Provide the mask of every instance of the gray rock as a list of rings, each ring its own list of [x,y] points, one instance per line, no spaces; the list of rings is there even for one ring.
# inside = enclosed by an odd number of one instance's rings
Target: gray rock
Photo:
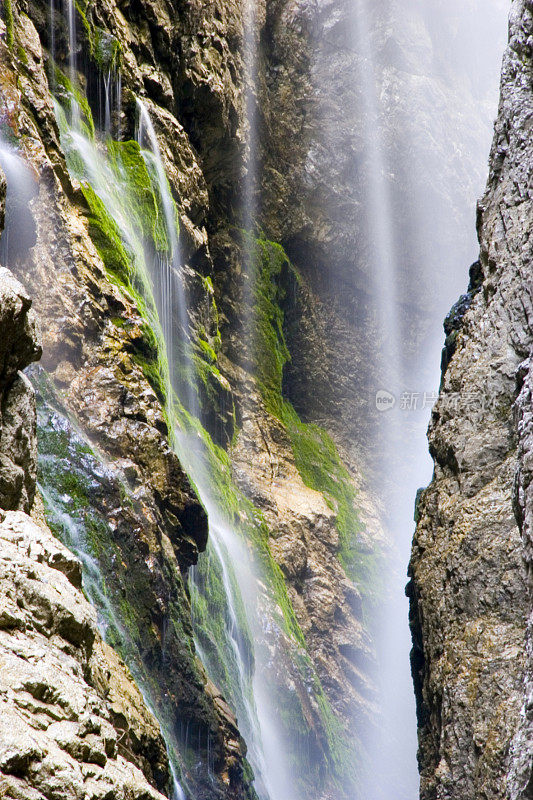
[[[0,785],[3,795],[23,800],[69,798],[76,800],[95,798],[143,800],[162,800],[162,795],[151,785],[152,775],[147,756],[168,770],[165,747],[157,724],[147,709],[129,673],[114,653],[101,640],[97,632],[95,611],[80,592],[80,565],[70,552],[55,539],[48,529],[39,526],[22,512],[6,512],[0,524]],[[135,756],[131,740],[145,743],[138,750]]]
[[[23,369],[31,363],[39,359],[42,353],[39,330],[35,315],[31,310],[32,302],[23,286],[6,267],[0,267],[0,330],[2,334],[0,338],[0,390],[4,389],[14,378],[19,370]]]
[[[36,445],[36,418],[34,393],[30,383],[20,371],[41,356],[40,332],[34,313],[31,308],[32,302],[21,283],[5,267],[0,267],[0,508],[8,510],[22,509],[28,513],[32,507],[35,491],[37,458]]]
[[[528,365],[523,362],[533,349],[532,269],[530,239],[532,212],[530,186],[533,148],[527,122],[532,115],[531,63],[526,53],[533,26],[530,2],[515,0],[512,6],[509,47],[504,58],[501,101],[492,150],[490,178],[478,214],[483,283],[463,319],[430,426],[430,447],[435,463],[434,480],[422,495],[410,569],[411,622],[413,635],[412,665],[418,704],[421,793],[423,800],[530,797],[533,738],[530,704],[533,670],[530,633],[526,649],[526,629],[531,612],[530,463],[533,444],[531,429],[531,385]]]

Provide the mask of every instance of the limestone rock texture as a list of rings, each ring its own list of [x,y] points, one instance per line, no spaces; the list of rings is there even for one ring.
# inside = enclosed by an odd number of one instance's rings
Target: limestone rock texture
[[[36,319],[32,308],[32,302],[25,289],[9,270],[0,266],[0,329],[1,333],[0,356],[1,369],[0,386],[0,507],[9,510],[21,509],[29,513],[33,503],[35,489],[37,458],[35,431],[36,425],[34,393],[30,383],[21,371],[32,362],[39,359],[42,351]]]
[[[435,466],[433,481],[422,495],[410,569],[411,624],[413,636],[412,666],[418,705],[421,796],[424,800],[451,798],[527,798],[531,792],[531,655],[528,625],[531,612],[530,470],[531,446],[531,406],[530,359],[532,351],[531,180],[532,151],[529,130],[533,99],[531,88],[531,38],[533,22],[531,3],[515,0],[511,9],[508,46],[503,65],[500,106],[491,155],[488,185],[478,209],[481,272],[456,337],[455,351],[443,377],[442,390],[432,416],[428,439]]]
[[[34,388],[21,370],[41,356],[40,332],[31,300],[23,286],[6,267],[0,267],[0,337],[2,352],[0,462],[0,686],[0,791],[5,798],[110,797],[160,798],[171,782],[168,759],[158,723],[149,712],[129,670],[98,634],[96,612],[82,593],[82,570],[80,562],[52,535],[34,505],[37,471],[36,413]]]
[[[169,784],[168,760],[158,724],[146,708],[142,697],[126,667],[101,639],[96,628],[96,613],[81,592],[81,564],[43,525],[39,526],[22,511],[2,511],[0,526],[0,653],[1,675],[0,752],[0,785],[3,798],[103,797],[158,799]]]

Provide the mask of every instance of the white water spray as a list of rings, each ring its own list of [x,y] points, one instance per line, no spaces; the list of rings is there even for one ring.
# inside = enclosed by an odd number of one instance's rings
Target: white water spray
[[[0,165],[6,177],[7,186],[6,203],[6,211],[4,227],[0,240],[0,266],[13,267],[17,261],[24,258],[35,241],[35,226],[30,206],[32,200],[38,192],[38,186],[36,177],[20,154],[17,149],[0,138]]]
[[[431,342],[425,337],[419,346],[429,353],[432,366],[430,373],[425,369],[428,359],[420,352],[415,364],[408,365],[400,346],[408,335],[411,311],[405,306],[406,292],[401,291],[410,278],[401,249],[394,232],[393,175],[400,165],[387,163],[387,154],[398,152],[386,138],[386,130],[390,135],[394,101],[409,105],[410,97],[387,98],[393,109],[383,104],[386,82],[391,73],[379,63],[380,55],[374,49],[374,37],[379,36],[379,25],[394,27],[386,14],[396,13],[407,19],[413,12],[408,3],[392,3],[388,10],[368,0],[352,0],[353,48],[357,55],[358,70],[357,79],[362,95],[362,124],[366,173],[362,193],[366,214],[369,245],[368,266],[373,276],[372,299],[378,323],[378,341],[383,343],[378,358],[379,384],[373,387],[373,394],[382,388],[396,396],[396,409],[377,415],[377,440],[381,449],[374,459],[377,475],[373,488],[386,499],[385,527],[394,548],[385,565],[384,583],[388,589],[388,595],[379,611],[375,636],[378,652],[381,714],[377,734],[367,736],[368,763],[361,794],[367,800],[413,800],[418,794],[418,772],[416,762],[416,719],[409,659],[411,641],[407,623],[408,605],[404,593],[413,529],[413,506],[417,488],[431,480],[432,463],[429,457],[425,435],[430,411],[429,403],[415,420],[407,419],[400,403],[403,389],[417,390],[420,398],[437,391],[439,380],[439,351],[442,341],[442,320],[449,306],[435,306],[436,317]],[[428,217],[428,208],[422,213],[416,196],[403,187],[407,205],[402,211],[415,232],[411,240],[422,239],[419,229]],[[420,185],[427,181],[432,167],[418,155],[416,142],[405,142],[411,157],[410,175],[416,175]],[[434,252],[421,246],[410,259],[420,259],[415,268],[426,278],[430,269],[440,269]],[[464,290],[469,251],[465,251],[447,290],[455,298]],[[427,286],[413,284],[408,300],[418,310],[428,308]],[[411,108],[410,113],[411,130],[392,130],[395,137],[420,135],[419,109]],[[491,129],[487,126],[487,149],[481,153],[470,152],[468,164],[482,164],[486,156]],[[411,87],[430,77],[435,85],[442,79],[437,74],[420,78],[417,73]],[[473,249],[475,245],[474,226],[467,217],[463,224],[471,225]],[[451,186],[445,188],[453,199],[457,190]],[[474,193],[469,201],[474,209],[476,198]],[[442,130],[442,136],[450,136],[450,131]],[[431,17],[431,7],[424,12]]]
[[[397,408],[381,415],[379,438],[381,451],[376,460],[379,493],[384,491],[397,502],[407,497],[407,519],[397,506],[394,515],[388,515],[385,523],[393,550],[384,560],[381,578],[386,589],[386,597],[377,614],[375,635],[379,664],[377,682],[380,694],[380,716],[377,733],[367,733],[365,743],[368,753],[367,767],[363,773],[361,795],[367,800],[414,800],[418,793],[418,772],[416,762],[416,714],[409,660],[411,643],[408,625],[408,605],[403,591],[412,531],[412,495],[406,486],[399,486],[400,475],[391,474],[403,436],[402,419]],[[389,183],[390,179],[377,85],[378,77],[370,26],[370,9],[366,0],[353,0],[353,46],[358,55],[357,77],[362,97],[362,122],[367,170],[363,194],[365,202],[364,214],[368,239],[368,258],[372,281],[372,296],[377,324],[378,347],[376,368],[379,378],[373,393],[384,390],[399,398],[401,378],[400,344],[402,336],[397,288],[402,273],[396,248]]]
[[[400,362],[399,355],[400,329],[398,313],[397,288],[399,268],[395,240],[387,164],[378,97],[376,67],[368,18],[367,0],[353,0],[353,26],[354,48],[359,54],[357,75],[362,97],[362,120],[365,148],[364,153],[368,167],[368,177],[365,188],[366,207],[363,211],[369,244],[369,258],[371,262],[371,277],[374,296],[377,300],[377,327],[379,340],[378,367],[380,379],[394,391],[398,391]]]

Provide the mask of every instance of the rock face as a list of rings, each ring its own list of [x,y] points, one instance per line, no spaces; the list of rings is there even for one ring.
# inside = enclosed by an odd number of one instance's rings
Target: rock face
[[[0,269],[0,329],[2,333],[0,352],[1,375],[0,380],[0,507],[9,510],[21,509],[29,513],[33,503],[35,489],[37,458],[35,431],[35,406],[33,390],[27,379],[20,371],[33,361],[38,360],[41,354],[40,336],[37,332],[35,316],[31,308],[32,302],[24,288],[6,268]]]
[[[507,2],[418,2],[333,0],[278,2],[267,3],[265,86],[265,111],[269,134],[264,143],[263,224],[270,237],[282,242],[303,279],[295,295],[290,328],[293,358],[286,371],[286,391],[303,417],[331,428],[357,464],[362,448],[366,454],[375,450],[376,427],[369,415],[368,391],[391,383],[392,368],[384,371],[378,357],[385,345],[376,320],[376,295],[385,291],[379,265],[384,253],[376,252],[377,224],[381,238],[388,238],[399,279],[390,289],[398,304],[398,331],[393,333],[402,344],[396,367],[406,383],[421,371],[420,354],[426,347],[428,327],[471,245],[462,220],[469,214],[474,221],[471,197],[481,191],[485,177],[484,162],[474,168],[465,154],[489,148],[499,57],[492,58],[477,37],[495,42],[499,28],[503,53]],[[380,221],[372,220],[373,193],[380,192]],[[475,31],[467,49],[459,44],[465,30]],[[383,184],[376,189],[376,171]],[[453,128],[454,137],[441,133]],[[428,352],[428,362],[439,355]]]
[[[43,521],[39,525],[27,515],[33,509],[36,486],[36,414],[34,389],[21,370],[41,355],[40,337],[30,297],[8,269],[0,268],[0,339],[1,343],[0,528],[0,790],[6,798],[107,797],[162,798],[158,790],[168,791],[170,774],[165,745],[159,729],[125,665],[101,639],[96,626],[96,612],[83,595],[81,563],[52,534]]]
[[[89,231],[87,205],[80,189],[70,181],[60,143],[47,72],[51,62],[38,34],[48,44],[48,7],[35,2],[27,9],[32,18],[14,5],[16,47],[10,50],[5,37],[0,43],[0,113],[15,137],[26,144],[24,154],[30,164],[31,191],[17,198],[15,180],[6,222],[9,232],[8,262],[30,291],[42,324],[45,371],[38,396],[48,427],[40,431],[45,504],[55,533],[75,547],[70,528],[66,531],[59,506],[61,497],[70,498],[65,514],[72,514],[82,539],[90,539],[91,557],[98,559],[103,584],[93,588],[102,596],[110,593],[124,624],[113,630],[113,643],[128,658],[138,675],[151,675],[144,685],[171,739],[178,740],[189,761],[181,764],[192,791],[208,799],[231,791],[235,797],[254,797],[244,766],[246,748],[237,729],[236,720],[211,683],[195,655],[184,572],[206,546],[207,518],[169,442],[169,433],[157,377],[157,349],[134,297],[111,280]],[[134,93],[144,94],[143,74],[162,105],[149,105],[161,140],[163,158],[180,200],[183,247],[195,264],[206,267],[206,238],[201,223],[206,196],[203,179],[184,130],[165,108],[169,101],[155,86],[165,82],[165,58],[172,58],[172,49],[161,40],[150,56],[139,57],[143,71],[134,57],[146,32],[133,13],[131,28],[113,3],[96,7],[90,24],[106,27],[123,42],[124,106],[129,112],[121,121],[126,139],[135,129]],[[210,301],[199,274],[190,269],[191,291],[199,295],[193,320],[210,332]],[[16,215],[8,217],[14,204],[33,223],[31,241],[19,241]],[[150,5],[155,36],[168,27],[168,16]],[[59,24],[56,55],[60,64],[69,51],[65,28]],[[80,50],[89,46],[80,27]],[[99,89],[87,81],[87,95]]]
[[[96,612],[81,593],[81,564],[43,526],[39,526],[23,512],[1,512],[0,535],[0,653],[1,679],[0,738],[0,786],[4,797],[17,798],[120,798],[127,797],[157,800],[168,789],[169,771],[165,747],[157,723],[145,707],[143,699],[124,665],[100,638],[96,626]]]
[[[530,40],[533,22],[530,3],[514,0],[511,13],[509,46],[504,59],[501,102],[492,151],[489,182],[478,212],[481,269],[480,286],[460,324],[451,360],[444,374],[442,391],[432,416],[429,437],[435,468],[433,481],[422,495],[410,569],[411,623],[414,643],[412,663],[418,706],[422,798],[527,798],[531,790],[530,650],[526,648],[526,628],[530,614],[530,452],[530,358],[533,346],[530,235],[531,217],[530,172],[533,155],[527,131],[532,111]]]
[[[35,229],[31,248],[12,247],[12,267],[30,289],[44,326],[44,367],[50,379],[34,377],[39,382],[42,493],[53,530],[70,542],[59,512],[64,495],[74,500],[65,510],[90,542],[111,596],[127,622],[126,641],[115,641],[151,681],[161,714],[189,762],[182,765],[191,792],[200,797],[254,797],[244,760],[245,749],[232,714],[195,659],[184,574],[206,544],[206,519],[171,448],[160,389],[148,369],[156,360],[137,298],[111,279],[105,262],[92,237],[86,198],[66,169],[50,95],[51,60],[48,4],[31,2],[25,11],[14,3],[16,47],[0,46],[3,113],[18,140],[32,144],[24,149],[39,180],[28,204]],[[239,283],[243,269],[226,254],[246,171],[246,128],[243,77],[243,25],[241,4],[144,4],[140,16],[136,7],[104,2],[88,6],[86,22],[96,38],[87,40],[87,26],[78,25],[79,83],[92,105],[99,126],[97,95],[103,88],[102,66],[89,60],[101,31],[121,42],[123,105],[111,122],[123,139],[132,139],[136,124],[135,96],[141,96],[151,115],[179,213],[192,327],[203,332],[204,344],[220,347],[213,298],[220,308],[220,327],[227,338],[238,337],[242,298],[221,288]],[[297,472],[287,438],[278,421],[264,411],[251,375],[243,374],[240,354],[224,344],[239,416],[247,406],[242,400],[248,380],[257,399],[256,416],[235,446],[235,480],[268,516],[272,531],[272,552],[284,571],[300,625],[307,635],[312,667],[324,682],[324,702],[333,704],[339,740],[351,741],[345,734],[356,701],[366,718],[371,718],[371,646],[363,624],[361,598],[338,559],[340,545],[335,516],[320,493],[307,488]],[[214,436],[227,445],[231,432],[232,397],[222,379],[206,386],[206,419]],[[318,740],[318,765],[335,743],[320,707],[310,705],[304,682],[298,690],[308,707],[312,741]],[[245,446],[265,447],[263,433],[273,447],[259,470],[252,474],[246,465]],[[68,73],[67,29],[59,23],[54,43],[56,63]],[[267,477],[276,463],[283,463],[284,480],[279,496],[272,502]],[[316,796],[336,791],[326,769]],[[289,482],[298,482],[299,500],[289,498]],[[290,677],[278,671],[289,693],[294,694]],[[302,563],[293,566],[290,553],[299,548]],[[257,17],[263,27],[266,10]]]

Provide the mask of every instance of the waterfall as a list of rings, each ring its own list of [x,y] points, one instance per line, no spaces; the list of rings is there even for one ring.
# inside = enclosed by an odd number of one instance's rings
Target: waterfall
[[[49,524],[62,531],[62,540],[81,561],[83,569],[83,588],[98,613],[98,627],[104,639],[109,628],[114,630],[122,642],[129,642],[129,636],[106,590],[99,563],[92,553],[85,526],[73,518],[71,510],[71,497],[59,495],[44,483],[39,483],[38,488],[46,508]],[[30,247],[35,244],[35,228],[30,205],[38,190],[36,178],[20,154],[11,146],[0,139],[0,165],[6,176],[7,188],[5,225],[0,240],[0,263],[8,267],[26,261]],[[62,415],[54,409],[44,426],[68,436],[71,466],[74,471],[81,461],[84,474],[89,473],[93,481],[112,474],[102,455],[95,453],[80,431],[74,430],[66,412]],[[72,144],[83,159],[84,166],[102,192],[105,185],[108,189],[107,202],[124,225],[127,218],[127,198],[122,206],[119,200],[120,192],[112,191],[112,177],[94,143],[85,138],[81,133],[72,132]],[[168,747],[173,785],[173,800],[187,800],[178,777],[175,754],[177,747],[174,736],[160,714],[156,714],[157,703],[136,661],[131,659],[129,665],[148,707],[159,720]],[[140,258],[142,250],[131,227],[126,230],[129,244]],[[33,377],[34,384],[39,384],[39,374]]]
[[[177,205],[164,167],[169,152],[162,152],[148,101],[137,97],[136,141],[120,142],[121,74],[113,66],[98,73],[99,128],[96,133],[82,101],[77,59],[76,3],[66,0],[65,9],[69,43],[70,114],[56,102],[56,115],[71,177],[78,182],[91,212],[98,212],[119,243],[122,261],[110,278],[126,285],[155,336],[159,355],[160,399],[164,406],[172,444],[209,517],[209,544],[188,576],[196,650],[210,678],[223,692],[235,714],[246,743],[259,800],[303,800],[299,762],[290,748],[276,690],[275,661],[293,658],[303,686],[316,707],[316,674],[294,631],[286,627],[286,611],[266,565],[269,544],[259,540],[264,533],[257,509],[234,489],[228,455],[218,450],[203,425],[194,310],[188,307],[187,281],[194,278],[181,253]],[[382,709],[377,736],[369,736],[360,796],[368,800],[414,800],[418,780],[415,758],[416,723],[408,654],[410,645],[404,585],[412,528],[412,503],[416,489],[429,475],[430,465],[422,432],[429,413],[406,433],[399,403],[395,409],[378,416],[375,432],[382,450],[375,458],[379,473],[373,489],[391,500],[385,523],[394,546],[382,579],[390,591],[375,621]],[[369,301],[378,339],[377,354],[366,353],[378,376],[375,391],[385,390],[398,400],[408,368],[400,346],[406,330],[401,285],[404,278],[401,245],[395,226],[391,173],[395,167],[389,156],[380,85],[380,58],[374,43],[372,15],[377,5],[367,0],[352,0],[348,38],[358,58],[355,79],[360,90],[364,163],[361,210],[369,254]],[[260,122],[258,118],[259,66],[258,5],[255,0],[242,0],[245,130],[240,222],[244,231],[242,305],[245,358],[254,352],[254,242],[258,211]],[[36,239],[30,204],[36,192],[36,179],[14,148],[0,142],[0,163],[8,179],[7,227],[0,241],[0,261],[8,266],[22,260]],[[107,594],[96,558],[91,553],[85,531],[69,514],[68,503],[43,484],[39,486],[48,512],[84,565],[84,587],[98,610],[101,633],[114,629],[124,641],[129,635]],[[170,755],[176,800],[186,800],[179,776],[179,742],[158,711]],[[150,707],[155,711],[161,708],[134,662],[131,667]],[[93,454],[85,460],[94,475],[111,468],[102,454]],[[430,389],[422,367],[408,375],[415,389]],[[51,56],[55,53],[57,4],[50,0]],[[214,780],[211,747],[208,733],[205,768],[209,780]],[[417,222],[423,218],[413,196],[410,212]],[[70,431],[71,441],[88,445],[80,431]],[[418,306],[425,300],[421,289],[412,302]],[[139,208],[138,179],[146,204]],[[451,291],[461,291],[462,272]],[[66,414],[53,424],[68,426]],[[438,379],[435,369],[430,377],[436,390]],[[213,586],[221,591],[213,601]],[[414,430],[417,441],[407,441]]]
[[[154,251],[143,232],[143,221],[134,213],[136,198],[131,194],[127,163],[121,156],[121,149],[109,139],[107,143],[90,136],[90,125],[83,125],[77,99],[73,96],[70,101],[73,112],[68,119],[58,103],[56,109],[62,144],[72,176],[95,193],[119,232],[140,284],[144,310],[160,344],[168,416],[173,432],[174,445],[184,467],[191,477],[209,517],[210,524],[208,552],[200,557],[202,562],[216,562],[221,573],[225,596],[225,636],[235,664],[236,679],[228,688],[230,701],[239,714],[240,727],[247,741],[249,757],[256,779],[256,787],[261,800],[285,800],[288,791],[293,800],[299,800],[283,748],[283,730],[275,714],[269,677],[270,652],[266,646],[256,647],[256,641],[263,641],[268,634],[264,629],[277,612],[273,609],[265,611],[271,601],[259,586],[260,571],[253,561],[240,532],[235,529],[210,489],[212,478],[206,465],[204,446],[196,430],[194,420],[199,416],[183,267],[178,239],[176,207],[170,191],[155,130],[145,103],[137,100],[138,116],[137,141],[162,215],[155,220],[165,245]],[[93,586],[94,599],[105,615],[112,616],[112,610],[106,610],[98,586]],[[83,540],[70,531],[72,546],[80,555],[84,553]],[[90,582],[94,571],[91,559],[83,558]],[[192,601],[201,593],[193,571]],[[209,660],[197,638],[198,650],[209,672]],[[106,98],[104,132],[108,133],[110,115]],[[182,356],[186,370],[177,369],[173,359]],[[247,639],[250,654],[243,646],[243,627],[250,632]],[[115,617],[112,624],[120,630],[120,621]],[[48,498],[49,509],[54,510],[53,502]],[[176,417],[176,408],[183,408]]]
[[[233,528],[214,498],[209,486],[209,473],[202,467],[197,447],[189,435],[178,435],[178,452],[188,472],[193,476],[197,490],[207,511],[209,520],[209,542],[207,552],[200,556],[200,563],[192,575],[194,589],[192,594],[193,614],[196,594],[202,594],[203,589],[195,573],[203,567],[213,568],[209,562],[216,561],[221,569],[228,613],[226,628],[228,639],[237,669],[237,681],[229,688],[231,701],[238,710],[239,726],[249,749],[248,756],[256,778],[255,788],[261,800],[284,800],[288,795],[293,800],[298,800],[299,795],[281,744],[284,738],[283,730],[276,715],[269,680],[269,655],[266,648],[257,646],[265,637],[264,627],[272,613],[261,618],[261,611],[270,601],[259,588],[257,579],[262,578],[240,533]],[[196,637],[197,647],[209,672],[213,674],[215,666],[199,644],[197,628]],[[248,646],[253,650],[248,656],[242,642],[242,614],[245,619],[245,628],[249,630]],[[236,610],[237,603],[241,608],[239,615]]]
[[[75,0],[67,0],[67,15],[69,39],[69,76],[72,86],[75,87],[77,83],[77,78],[76,74],[77,70],[77,33]]]
[[[409,660],[411,643],[408,625],[408,605],[404,594],[405,572],[409,557],[412,513],[411,499],[417,489],[397,482],[403,480],[395,473],[398,462],[396,454],[402,447],[404,434],[399,406],[382,413],[379,422],[379,452],[374,458],[378,473],[376,491],[394,498],[395,515],[386,514],[385,525],[394,550],[384,558],[382,580],[388,591],[377,612],[374,626],[379,665],[376,681],[380,694],[380,716],[377,733],[366,733],[368,761],[362,777],[362,796],[371,800],[413,800],[418,794],[418,773],[416,761],[416,714]],[[365,219],[374,312],[378,340],[375,366],[379,377],[371,393],[375,396],[382,391],[399,399],[402,378],[400,309],[397,287],[402,278],[395,237],[389,175],[394,167],[388,163],[378,85],[379,77],[371,29],[371,5],[365,0],[353,0],[352,19],[353,48],[357,54],[357,79],[362,98],[362,122],[364,150],[367,165],[363,190]],[[407,514],[402,513],[407,498]],[[427,463],[427,454],[421,457]]]
[[[206,468],[200,439],[195,435],[175,427],[174,444],[183,465],[193,480],[209,518],[209,540],[207,554],[199,556],[201,561],[210,560],[218,562],[222,575],[228,616],[227,635],[237,669],[237,682],[232,688],[233,705],[240,710],[239,723],[249,749],[249,758],[255,773],[257,791],[264,800],[283,800],[289,786],[293,800],[298,800],[280,745],[283,735],[273,715],[271,697],[268,686],[268,664],[263,660],[267,652],[255,648],[255,642],[263,638],[262,623],[255,611],[262,605],[258,598],[256,569],[240,535],[227,520],[225,510],[220,508],[210,488],[211,476]],[[182,270],[179,258],[175,208],[169,192],[159,147],[151,119],[143,103],[139,100],[140,118],[138,138],[141,143],[147,138],[155,165],[155,171],[164,207],[167,232],[171,244],[172,266],[177,273]],[[160,300],[159,312],[167,353],[172,353],[172,327],[171,314],[176,302],[169,292],[169,281],[163,277],[162,291],[154,293]],[[251,632],[250,644],[254,650],[250,660],[256,666],[250,683],[248,660],[239,641],[241,624],[236,611],[237,603],[245,610],[246,626]],[[187,342],[190,341],[185,293],[182,289],[177,299],[180,322]],[[187,407],[195,416],[199,416],[198,406],[193,401],[193,396],[189,393]],[[193,614],[195,597],[201,592],[196,577],[197,571],[193,571]],[[175,389],[179,397],[183,400],[183,388],[176,384]],[[209,672],[209,660],[204,653],[205,664]],[[197,637],[197,644],[200,654],[202,650]],[[268,767],[276,763],[276,771]]]
[[[474,259],[476,250],[474,218],[450,222],[449,238],[462,238],[468,243],[456,252],[457,264],[448,259],[449,271],[443,271],[422,232],[432,223],[434,232],[440,209],[428,209],[420,189],[439,165],[428,162],[419,140],[424,120],[414,98],[393,84],[380,51],[393,29],[398,37],[414,35],[406,22],[407,33],[402,34],[394,14],[404,21],[413,11],[405,1],[378,5],[368,0],[352,0],[350,45],[356,57],[355,77],[361,95],[360,108],[365,164],[361,189],[369,253],[367,266],[372,277],[371,304],[377,323],[378,352],[375,366],[378,378],[368,393],[375,398],[382,391],[397,404],[388,411],[377,411],[374,430],[378,451],[372,457],[376,472],[372,488],[386,500],[383,522],[393,548],[384,563],[384,583],[389,589],[373,624],[379,662],[377,680],[380,691],[380,718],[377,733],[366,735],[368,757],[361,795],[369,800],[413,800],[418,794],[416,719],[409,659],[411,644],[408,626],[408,604],[404,594],[413,528],[413,507],[417,488],[430,482],[433,465],[428,453],[425,432],[439,383],[439,351],[442,344],[442,321],[452,300],[464,290],[468,264]],[[408,170],[413,189],[395,190],[402,199],[406,226],[415,231],[401,243],[395,229],[402,227],[393,196],[394,182],[402,167],[398,160],[400,152],[409,152]],[[491,134],[490,115],[486,121],[485,148],[469,156],[482,177]],[[390,117],[401,103],[409,120],[404,129],[391,127]],[[419,336],[415,357],[408,360],[403,343]],[[431,319],[428,335],[421,337],[415,326],[425,316]],[[447,90],[446,77],[440,76],[434,62],[432,80]],[[473,210],[482,185],[481,180],[467,200]],[[434,21],[435,50],[442,48],[440,27]],[[428,3],[424,12],[429,18],[438,16],[436,3]],[[404,396],[417,398],[411,411],[401,403]],[[457,190],[447,175],[449,195],[455,199]],[[496,111],[497,86],[494,80],[492,114]],[[417,90],[418,74],[407,88]],[[413,48],[413,38],[405,38],[406,47]],[[441,23],[445,23],[447,6],[443,6]],[[450,131],[441,129],[440,136],[447,137]],[[488,32],[487,39],[492,40],[495,32]],[[505,29],[502,13],[502,35]]]
[[[48,486],[38,482],[38,488],[44,503],[48,522],[56,530],[62,530],[62,542],[80,559],[83,570],[83,590],[98,613],[98,628],[104,640],[111,627],[116,637],[123,642],[129,642],[129,635],[108,595],[98,561],[92,554],[85,526],[74,519],[70,510],[70,499],[59,496]],[[157,703],[143,675],[142,670],[134,660],[130,659],[128,665],[142,694],[146,706],[159,721],[168,751],[173,790],[172,800],[186,800],[186,796],[178,777],[175,754],[177,746],[173,735],[161,714],[157,712]],[[62,418],[57,412],[53,412],[52,424],[69,435],[70,446],[73,450],[77,448],[88,449],[88,444],[80,432],[71,429],[71,425],[66,417]],[[109,469],[104,461],[84,452],[84,470],[90,469],[92,475],[98,478]]]
[[[152,170],[162,202],[165,222],[165,228],[168,239],[168,252],[160,257],[159,268],[155,276],[155,288],[158,299],[159,315],[168,356],[172,358],[175,350],[173,313],[177,311],[179,323],[180,343],[184,358],[185,377],[176,388],[178,395],[190,413],[199,417],[198,403],[195,395],[188,313],[182,261],[177,231],[177,221],[176,210],[164,168],[157,138],[151,118],[143,101],[137,98],[138,119],[137,138],[147,165]]]
[[[353,28],[354,48],[359,55],[357,73],[358,82],[362,96],[362,123],[365,149],[364,154],[368,165],[365,192],[366,207],[362,210],[371,254],[371,277],[373,294],[376,299],[378,345],[377,368],[383,387],[387,386],[394,392],[398,392],[400,363],[399,350],[401,335],[398,316],[397,282],[400,278],[388,177],[389,167],[386,159],[384,138],[380,117],[377,83],[378,78],[372,44],[372,38],[368,17],[367,0],[353,0]],[[386,416],[385,423],[391,418]]]
[[[30,249],[35,243],[35,225],[31,211],[31,202],[39,190],[36,177],[18,151],[0,137],[0,165],[6,177],[7,187],[5,223],[0,240],[0,265],[12,268],[17,262],[23,262]]]

